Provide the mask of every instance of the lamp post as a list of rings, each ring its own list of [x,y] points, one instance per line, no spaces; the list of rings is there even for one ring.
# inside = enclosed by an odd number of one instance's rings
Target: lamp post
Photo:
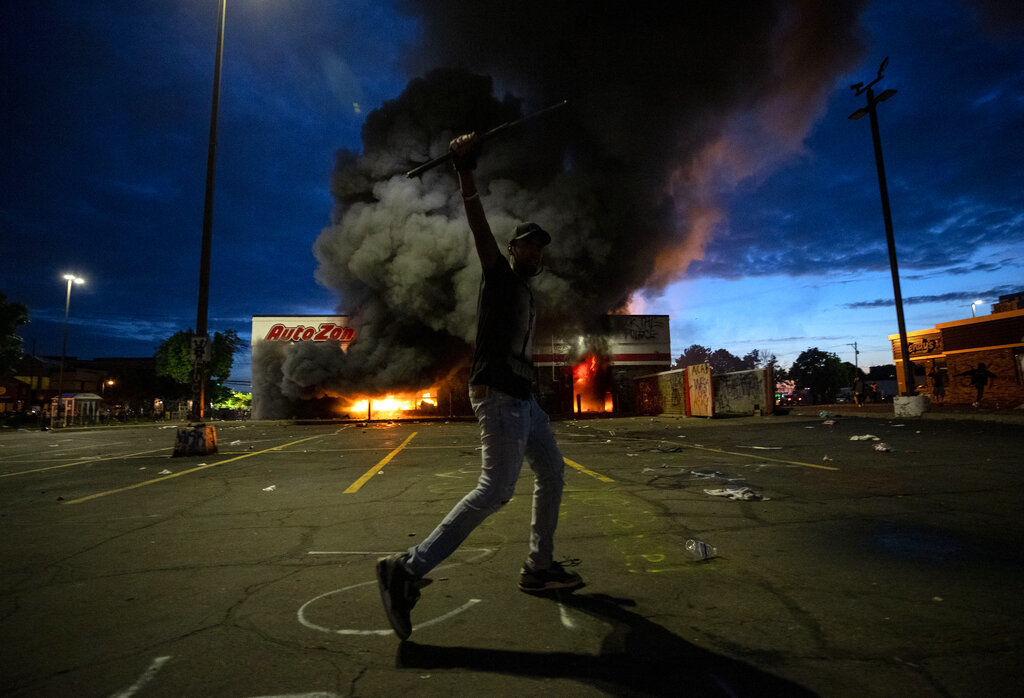
[[[975,308],[978,305],[980,305],[984,303],[984,301],[979,299],[973,302],[972,301],[971,307],[972,313],[972,317],[976,317]]]
[[[227,0],[221,0],[219,10],[209,135],[198,294],[195,332],[192,338],[193,373],[191,379],[192,409],[189,417],[192,423],[186,428],[178,429],[173,456],[205,455],[217,452],[216,435],[214,428],[203,423],[205,412],[205,386],[210,348],[207,322],[215,174],[219,93]]]
[[[66,300],[61,359],[59,377],[57,403],[57,407],[51,415],[51,426],[56,424],[58,413],[64,412],[64,422],[66,426],[66,410],[62,410],[63,404],[64,375],[69,322],[69,313],[72,284],[82,284],[86,280],[71,273],[67,273],[62,276],[67,282]]]
[[[866,85],[860,82],[850,86],[857,96],[866,93],[867,104],[847,117],[852,120],[858,120],[868,114],[870,120],[883,215],[892,279],[900,340],[905,391],[903,395],[912,395],[916,393],[905,325],[891,215],[879,130],[876,105],[891,98],[898,91],[889,89],[876,96],[871,88],[883,79],[883,73],[888,61],[887,56],[879,67],[876,78]]]
[[[200,265],[196,323],[193,345],[194,367],[192,379],[193,405],[191,419],[196,422],[202,422],[205,414],[205,396],[206,364],[208,359],[209,343],[207,323],[213,210],[216,156],[218,109],[226,10],[226,0],[221,0],[219,12],[209,135]]]

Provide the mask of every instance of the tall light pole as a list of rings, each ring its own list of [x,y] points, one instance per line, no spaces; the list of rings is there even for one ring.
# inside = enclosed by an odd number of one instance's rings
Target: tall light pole
[[[972,317],[976,317],[975,308],[978,305],[984,304],[984,300],[979,300],[972,302],[971,307],[972,313]]]
[[[209,346],[207,322],[214,194],[219,96],[227,0],[221,0],[219,13],[210,122],[201,250],[199,282],[195,336],[193,343],[193,351],[195,359],[192,383],[193,402],[192,417],[194,421],[201,422],[205,414],[205,387]]]
[[[73,274],[67,273],[62,276],[67,282],[66,300],[62,347],[58,387],[57,408],[51,415],[51,425],[56,424],[57,415],[62,411],[63,403],[64,375],[68,334],[70,301],[72,285],[84,283],[84,279]]]
[[[194,365],[191,381],[191,391],[193,402],[190,419],[193,423],[188,429],[179,429],[173,455],[206,455],[217,451],[215,431],[203,423],[205,412],[205,386],[210,347],[207,323],[215,174],[219,93],[227,0],[221,0],[219,10],[209,135],[198,294],[196,324],[191,347]]]
[[[871,87],[883,79],[883,73],[888,61],[887,56],[879,67],[876,78],[866,85],[860,82],[850,86],[857,96],[866,93],[867,104],[847,117],[852,120],[858,120],[866,115],[870,115],[870,120],[888,250],[900,340],[905,389],[903,395],[912,395],[916,393],[905,325],[891,215],[879,130],[876,105],[892,97],[897,91],[889,88],[876,97]]]

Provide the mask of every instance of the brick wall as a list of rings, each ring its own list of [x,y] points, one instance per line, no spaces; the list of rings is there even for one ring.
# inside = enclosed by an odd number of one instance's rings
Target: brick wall
[[[988,370],[997,376],[990,380],[984,391],[982,405],[992,407],[1012,407],[1024,403],[1024,386],[1020,381],[1014,361],[1013,349],[995,349],[982,351],[951,354],[946,357],[949,381],[946,391],[946,403],[974,403],[976,396],[976,391],[969,376],[955,377],[958,373],[976,368],[981,363],[985,363]]]

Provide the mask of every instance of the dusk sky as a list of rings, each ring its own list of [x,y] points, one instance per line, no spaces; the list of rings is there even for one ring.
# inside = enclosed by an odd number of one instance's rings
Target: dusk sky
[[[699,181],[702,195],[676,196],[682,253],[658,261],[652,285],[634,295],[633,311],[671,315],[672,356],[695,343],[743,354],[753,349],[774,352],[786,366],[812,345],[851,361],[857,341],[861,366],[892,363],[887,336],[897,328],[869,123],[846,118],[865,103],[848,85],[872,79],[886,55],[890,63],[878,88],[899,90],[879,111],[908,331],[970,316],[972,300],[986,314],[999,295],[1024,290],[1024,14],[1019,1],[911,0],[848,4],[847,42],[832,51],[828,65],[781,66],[780,91],[800,98],[774,100],[765,75],[756,100],[728,89],[727,123],[683,129],[693,160],[676,163],[690,189]],[[26,351],[59,356],[67,271],[87,279],[72,292],[69,356],[150,356],[161,339],[194,325],[218,2],[211,0],[104,1],[7,0],[2,7],[4,165],[0,209],[3,260],[0,291],[29,307],[31,323],[21,329]],[[229,0],[222,75],[209,315],[210,330],[234,329],[247,341],[251,315],[330,314],[352,302],[317,283],[313,243],[332,220],[331,177],[338,149],[362,152],[361,130],[368,115],[432,68],[456,66],[493,77],[497,99],[519,97],[526,112],[544,106],[548,91],[530,88],[527,66],[482,54],[477,64],[450,34],[475,22],[499,36],[507,17],[487,15],[490,4],[300,0]],[[651,45],[679,47],[658,57],[665,62],[712,61],[706,80],[743,84],[743,63],[710,44],[691,50],[671,38],[679,27],[664,26]],[[610,151],[646,130],[644,105],[606,93],[610,113],[630,116],[603,120]],[[689,84],[673,83],[646,98],[685,105]],[[755,3],[723,3],[715,24],[732,12],[739,26]],[[457,13],[479,6],[471,20],[447,26],[441,8]],[[233,380],[249,380],[249,352],[238,353]],[[690,3],[688,31],[700,26],[706,3]],[[580,36],[562,36],[568,44],[601,46],[581,25]],[[827,89],[797,90],[804,71]],[[697,124],[696,108],[679,112],[679,124]],[[780,22],[800,3],[778,2]],[[526,32],[514,39],[528,50],[534,38]],[[602,78],[580,75],[581,85]]]

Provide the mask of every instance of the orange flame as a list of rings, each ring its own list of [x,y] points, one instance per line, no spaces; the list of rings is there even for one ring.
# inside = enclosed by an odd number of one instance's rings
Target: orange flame
[[[587,354],[581,362],[573,366],[574,392],[574,410],[585,412],[613,412],[613,401],[611,391],[600,395],[597,391],[600,387],[595,380],[599,370],[599,363],[595,354]]]
[[[420,392],[358,397],[341,407],[341,411],[349,413],[353,418],[360,418],[364,416],[375,419],[389,419],[410,416],[412,412],[437,407],[437,390],[433,388]]]

